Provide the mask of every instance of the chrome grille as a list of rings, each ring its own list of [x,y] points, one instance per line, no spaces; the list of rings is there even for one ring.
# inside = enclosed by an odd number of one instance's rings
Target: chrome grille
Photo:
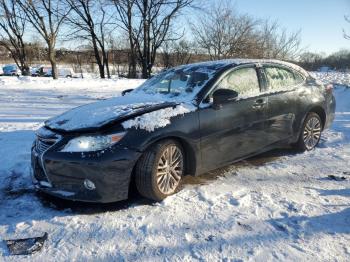
[[[43,138],[38,136],[35,143],[35,149],[38,154],[42,154],[43,153],[57,142],[57,139],[49,138],[51,139],[45,138]]]

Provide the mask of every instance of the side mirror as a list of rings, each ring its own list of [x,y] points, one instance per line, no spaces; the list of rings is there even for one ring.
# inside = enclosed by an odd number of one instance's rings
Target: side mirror
[[[233,101],[236,101],[238,97],[238,93],[236,91],[229,89],[217,89],[213,94],[213,105],[214,109],[220,109],[222,105]]]
[[[122,90],[122,94],[121,92],[122,96],[124,96],[128,93],[129,93],[135,89],[127,89],[123,91]]]

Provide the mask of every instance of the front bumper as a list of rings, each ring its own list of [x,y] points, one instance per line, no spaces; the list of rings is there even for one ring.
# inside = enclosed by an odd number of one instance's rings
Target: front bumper
[[[55,151],[55,147],[39,155],[33,145],[32,152],[32,176],[33,182],[36,188],[43,192],[60,198],[78,201],[106,203],[119,201],[127,199],[132,172],[134,166],[141,153],[125,148],[121,148],[115,147],[102,153],[100,152],[84,154],[80,153],[66,153]],[[87,189],[84,185],[86,178],[95,184],[95,189],[91,190]]]

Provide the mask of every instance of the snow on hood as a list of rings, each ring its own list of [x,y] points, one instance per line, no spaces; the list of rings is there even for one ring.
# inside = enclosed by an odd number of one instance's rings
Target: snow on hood
[[[190,112],[195,111],[196,107],[190,104],[179,104],[175,108],[171,107],[166,108],[157,110],[149,113],[146,113],[133,119],[128,120],[123,122],[122,124],[125,129],[135,128],[138,129],[143,129],[149,132],[153,131],[157,128],[164,127],[170,124],[170,120],[171,118],[179,115],[183,115]]]
[[[129,117],[148,112],[164,107],[168,107],[177,103],[168,103],[164,100],[160,100],[160,96],[142,95],[144,96],[130,94],[126,96],[113,98],[98,102],[81,106],[73,109],[63,114],[53,118],[45,122],[46,126],[52,129],[62,131],[75,131],[101,127],[113,121],[119,120],[123,120]]]

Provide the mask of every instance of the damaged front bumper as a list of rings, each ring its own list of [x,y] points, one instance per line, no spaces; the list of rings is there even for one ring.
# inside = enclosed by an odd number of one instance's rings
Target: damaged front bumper
[[[68,153],[56,151],[54,147],[41,154],[38,153],[34,144],[31,151],[32,175],[33,183],[36,189],[59,198],[77,201],[105,203],[114,202],[127,199],[128,197],[130,181],[133,168],[141,153],[125,148],[120,148],[116,147],[106,150],[102,153],[94,152],[85,154],[79,153]]]

